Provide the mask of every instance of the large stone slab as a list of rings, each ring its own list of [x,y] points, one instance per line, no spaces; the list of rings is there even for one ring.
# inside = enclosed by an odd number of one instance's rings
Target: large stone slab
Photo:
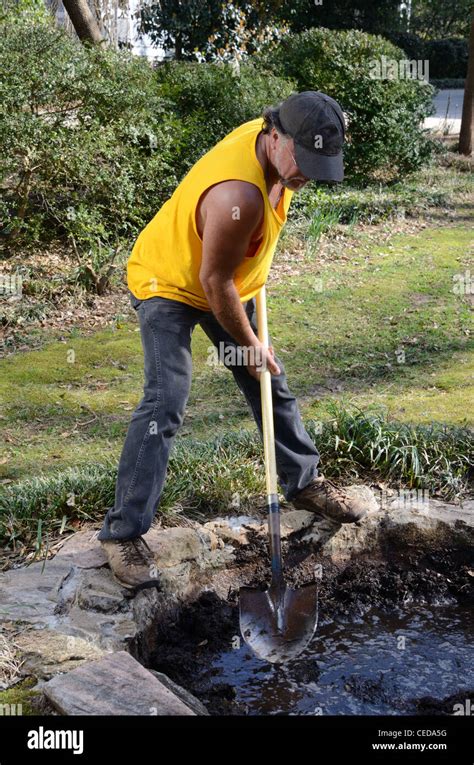
[[[129,611],[129,603],[124,597],[124,589],[113,576],[110,570],[95,569],[84,571],[81,577],[81,582],[75,600],[75,605],[84,610],[111,614]]]
[[[171,716],[182,715],[191,716],[196,714],[188,706],[150,672],[124,650],[105,656],[97,661],[88,662],[65,674],[57,675],[42,686],[43,692],[56,709],[63,715],[116,715]]]
[[[207,524],[203,526],[189,521],[191,525],[186,526],[163,528],[154,525],[144,536],[153,553],[158,570],[164,570],[181,566],[186,569],[184,564],[191,563],[200,569],[213,568],[226,565],[230,561],[232,554],[231,550],[226,548]],[[56,558],[66,559],[79,568],[88,569],[99,569],[107,565],[107,557],[97,538],[98,531],[89,529],[75,533],[65,540],[56,554]]]
[[[167,675],[152,669],[147,670],[158,679],[161,683],[175,694],[179,698],[193,711],[198,715],[209,716],[209,713],[202,702],[187,690],[170,679]]]
[[[21,651],[22,659],[22,674],[33,675],[40,679],[49,679],[59,672],[65,672],[73,669],[84,662],[99,658],[104,654],[103,650],[89,640],[72,635],[68,635],[47,629],[29,629],[22,632],[15,637],[16,647]]]
[[[217,538],[211,531],[196,525],[196,528],[184,527],[172,527],[164,529],[152,528],[146,533],[145,538],[153,553],[158,569],[164,569],[172,567],[188,562],[192,562],[200,568],[207,566],[215,567],[220,564],[225,564],[227,558],[217,543]]]
[[[51,625],[57,622],[55,613],[58,603],[59,593],[62,587],[73,574],[73,566],[68,559],[53,558],[42,562],[34,563],[24,568],[13,569],[0,574],[0,621],[7,620],[22,620],[32,623],[40,623],[45,625]]]

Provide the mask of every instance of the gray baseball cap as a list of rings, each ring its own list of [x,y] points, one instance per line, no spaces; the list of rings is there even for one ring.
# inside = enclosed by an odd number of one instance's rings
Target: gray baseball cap
[[[279,118],[284,131],[293,138],[295,150],[295,158],[299,168],[306,177],[316,180],[338,182],[344,179],[343,155],[342,148],[344,143],[346,126],[342,110],[336,100],[319,91],[304,91],[292,95],[282,102],[279,109]]]

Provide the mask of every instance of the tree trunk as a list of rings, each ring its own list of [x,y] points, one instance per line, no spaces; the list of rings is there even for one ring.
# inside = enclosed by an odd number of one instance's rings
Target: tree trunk
[[[177,32],[175,36],[175,59],[177,60],[181,60],[182,58],[182,37],[181,32]]]
[[[462,116],[460,132],[459,149],[459,153],[466,155],[472,154],[473,141],[472,136],[474,125],[474,10],[472,14],[469,47],[469,51],[468,68],[465,86]]]
[[[96,44],[104,42],[98,23],[89,6],[87,0],[62,0],[65,8],[70,18],[76,32],[81,41],[89,41]]]

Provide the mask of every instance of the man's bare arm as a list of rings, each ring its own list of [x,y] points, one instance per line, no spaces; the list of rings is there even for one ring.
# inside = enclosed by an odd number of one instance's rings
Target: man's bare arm
[[[264,205],[261,192],[251,184],[239,181],[227,181],[210,189],[201,205],[201,216],[204,222],[202,235],[203,243],[202,263],[199,276],[210,307],[219,322],[240,345],[257,347],[261,345],[251,326],[241,302],[233,280],[236,269],[242,263],[249,248],[251,238],[263,218]]]

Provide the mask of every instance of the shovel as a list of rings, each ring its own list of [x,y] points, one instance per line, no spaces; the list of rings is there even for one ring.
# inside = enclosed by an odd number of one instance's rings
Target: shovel
[[[283,663],[297,657],[309,643],[316,629],[318,614],[318,595],[317,584],[311,582],[296,589],[288,587],[283,576],[281,552],[280,513],[277,489],[277,479],[272,400],[271,373],[267,369],[260,372],[263,435],[266,481],[269,541],[271,554],[271,585],[265,590],[244,586],[240,588],[240,628],[243,638],[258,657],[272,663]],[[258,339],[268,348],[268,334],[265,285],[256,296]]]

